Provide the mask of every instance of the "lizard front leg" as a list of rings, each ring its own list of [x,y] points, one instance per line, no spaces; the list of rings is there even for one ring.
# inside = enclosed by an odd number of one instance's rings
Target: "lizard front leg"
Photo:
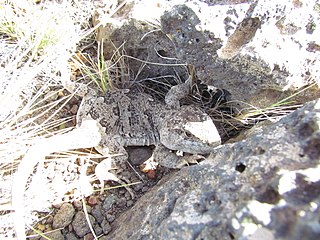
[[[174,108],[179,108],[180,106],[180,100],[188,96],[191,90],[191,86],[192,82],[191,78],[189,77],[185,82],[174,86],[169,90],[165,97],[165,102],[167,106]]]

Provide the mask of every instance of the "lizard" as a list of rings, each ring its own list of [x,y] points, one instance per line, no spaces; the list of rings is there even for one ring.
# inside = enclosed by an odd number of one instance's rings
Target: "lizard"
[[[172,168],[180,168],[186,164],[186,158],[179,156],[170,150],[193,154],[195,160],[201,154],[208,154],[221,144],[221,138],[210,116],[197,107],[192,105],[180,106],[179,101],[183,96],[182,92],[187,92],[189,82],[172,87],[169,91],[163,103],[146,93],[133,89],[125,89],[109,90],[103,95],[96,94],[93,90],[84,97],[78,111],[77,120],[79,125],[83,119],[96,119],[102,130],[102,139],[96,149],[101,154],[120,153],[115,157],[117,161],[122,161],[127,160],[128,155],[124,147],[131,146],[155,146],[153,157],[161,166]]]

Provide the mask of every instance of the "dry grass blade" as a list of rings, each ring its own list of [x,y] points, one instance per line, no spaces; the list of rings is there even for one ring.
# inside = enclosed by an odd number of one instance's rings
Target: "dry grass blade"
[[[13,161],[13,159],[20,159],[30,146],[36,141],[42,137],[51,136],[58,133],[62,133],[68,129],[59,129],[59,127],[64,125],[69,119],[60,119],[52,120],[58,114],[60,110],[70,99],[73,95],[66,96],[58,100],[42,106],[37,107],[38,104],[42,104],[47,99],[45,97],[39,100],[39,95],[36,95],[30,100],[28,104],[21,109],[18,113],[7,118],[0,123],[0,129],[1,133],[0,138],[0,159],[1,171],[14,170],[19,161]],[[47,115],[49,117],[43,117]]]
[[[84,200],[85,199],[80,200],[82,201],[83,208],[86,219],[91,232],[95,240],[97,240],[98,239],[95,233],[90,220],[87,209],[86,204]]]
[[[103,191],[112,189],[123,188],[123,187],[127,189],[131,189],[127,187],[135,185],[140,184],[143,182],[134,182],[132,183],[123,183],[117,186],[113,186],[105,188],[102,189]],[[101,189],[97,189],[98,190],[94,190],[96,191],[94,192],[101,191]]]
[[[265,108],[258,108],[249,104],[241,102],[243,104],[249,105],[249,108],[243,109],[242,110],[235,118],[235,119],[240,121],[245,124],[253,124],[258,121],[267,120],[269,120],[273,122],[278,120],[282,117],[285,116],[300,107],[302,107],[302,104],[295,104],[295,101],[291,100],[292,99],[296,96],[300,94],[317,85],[316,81],[308,86],[275,103]]]

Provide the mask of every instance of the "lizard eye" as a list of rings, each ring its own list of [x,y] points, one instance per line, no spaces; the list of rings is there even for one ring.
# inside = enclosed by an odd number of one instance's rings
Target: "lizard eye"
[[[191,138],[193,136],[190,132],[186,131],[185,130],[185,135],[189,138]]]

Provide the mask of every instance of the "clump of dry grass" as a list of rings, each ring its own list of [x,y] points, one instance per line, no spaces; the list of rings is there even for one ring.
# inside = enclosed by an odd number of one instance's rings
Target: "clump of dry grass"
[[[226,141],[235,136],[239,135],[243,130],[251,128],[257,124],[264,121],[268,121],[273,123],[278,121],[282,118],[286,116],[294,111],[299,108],[303,106],[303,104],[295,100],[295,98],[313,88],[317,86],[317,82],[314,82],[309,85],[298,90],[292,93],[287,97],[276,102],[266,107],[262,108],[257,107],[251,104],[237,100],[233,100],[222,104],[210,109],[207,109],[207,111],[212,118],[218,123],[220,127],[219,131],[222,135],[225,142]],[[237,108],[236,106],[241,106],[241,108]],[[225,109],[229,109],[226,112]]]
[[[293,93],[289,96],[271,105],[264,108],[260,108],[244,103],[241,104],[246,104],[249,108],[243,108],[235,117],[235,119],[246,125],[252,125],[260,121],[267,120],[273,122],[277,121],[284,116],[285,116],[292,112],[298,108],[303,106],[292,99],[297,96],[307,91],[311,88],[315,87],[318,83],[314,82],[309,85]]]
[[[132,83],[130,80],[130,70],[127,63],[126,58],[122,57],[124,54],[124,44],[117,48],[113,44],[113,53],[110,59],[105,59],[104,52],[103,41],[98,42],[97,52],[97,56],[93,58],[88,54],[80,53],[73,58],[73,61],[81,71],[83,76],[96,84],[100,92],[104,93],[108,90],[122,89],[129,88]]]
[[[9,212],[1,212],[1,236],[11,238],[15,236],[21,239],[25,239],[24,220],[30,225],[37,218],[29,212],[36,207],[44,207],[40,202],[24,201],[25,189],[28,181],[29,192],[25,195],[30,196],[33,181],[29,177],[31,173],[37,169],[36,173],[39,173],[45,157],[53,153],[74,148],[90,147],[92,143],[89,145],[80,141],[74,142],[80,136],[89,132],[83,131],[72,131],[64,126],[69,119],[62,118],[59,114],[61,110],[74,94],[66,94],[62,85],[69,77],[68,60],[73,54],[79,41],[86,36],[86,25],[91,14],[89,2],[82,2],[72,5],[68,2],[60,3],[36,4],[32,1],[5,0],[0,2],[0,44],[1,48],[0,71],[1,81],[0,100],[0,171],[2,178],[0,188],[4,194],[0,196],[0,210],[13,211],[14,215]],[[76,157],[82,156],[78,153],[74,152],[64,156],[64,161],[68,160],[74,162]],[[61,191],[56,196],[43,194],[40,197],[55,200],[51,197],[62,198],[61,194],[66,194]],[[51,158],[51,162],[60,161],[57,157]],[[69,139],[69,142],[57,141],[60,139]],[[14,221],[16,225],[16,235],[13,229]]]

